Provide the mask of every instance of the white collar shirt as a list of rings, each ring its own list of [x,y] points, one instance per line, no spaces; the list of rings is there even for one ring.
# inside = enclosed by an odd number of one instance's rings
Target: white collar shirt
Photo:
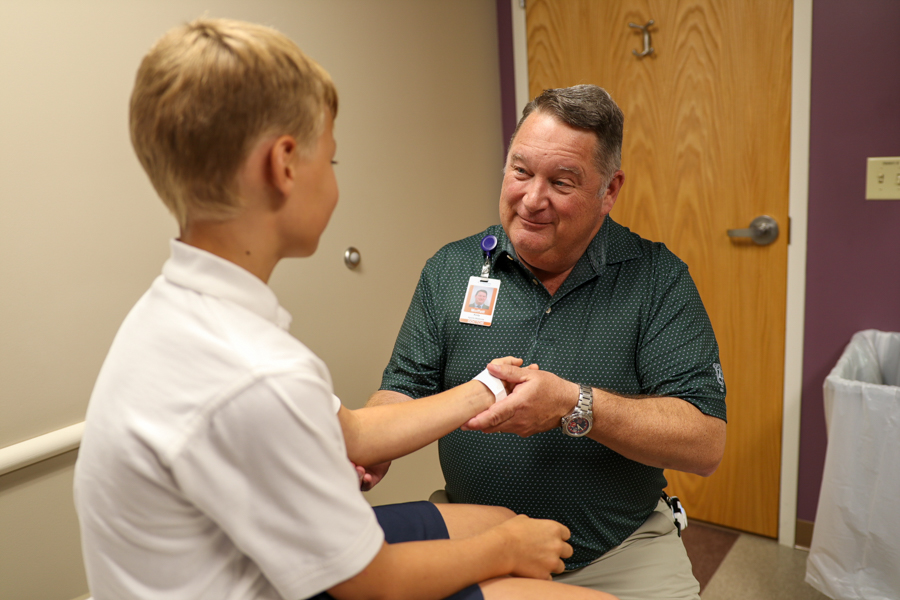
[[[95,600],[177,598],[214,599],[307,598],[359,573],[378,552],[384,539],[373,513],[359,491],[357,475],[349,462],[336,413],[339,407],[326,365],[287,331],[291,316],[280,306],[274,292],[260,279],[229,261],[174,240],[162,274],[130,312],[116,336],[93,391],[75,475],[75,494],[89,583]]]

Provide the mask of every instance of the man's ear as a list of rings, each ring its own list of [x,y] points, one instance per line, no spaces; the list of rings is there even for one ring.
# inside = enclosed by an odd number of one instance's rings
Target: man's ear
[[[624,183],[625,176],[623,170],[617,170],[612,177],[601,200],[604,212],[608,214],[612,209],[617,199],[619,193]]]
[[[271,185],[284,197],[289,195],[297,181],[299,158],[299,147],[294,137],[289,135],[282,135],[275,140],[269,152],[269,177]]]

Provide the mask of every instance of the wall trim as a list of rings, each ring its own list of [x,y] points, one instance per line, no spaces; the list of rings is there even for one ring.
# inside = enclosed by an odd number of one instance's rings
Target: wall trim
[[[798,549],[809,550],[811,546],[811,543],[814,531],[814,522],[801,519],[796,519],[796,534],[794,547]]]
[[[778,542],[789,547],[795,545],[799,468],[801,406],[806,274],[808,210],[812,40],[812,0],[794,0],[792,55],[791,129],[789,192],[790,242],[788,249],[787,292],[783,405],[782,446]]]
[[[509,0],[512,8],[512,24],[514,68],[516,103],[516,122],[530,100],[528,72],[527,47],[527,35],[525,2],[520,0]]]
[[[64,453],[79,447],[84,429],[84,421],[4,448],[0,449],[0,476],[5,474]]]

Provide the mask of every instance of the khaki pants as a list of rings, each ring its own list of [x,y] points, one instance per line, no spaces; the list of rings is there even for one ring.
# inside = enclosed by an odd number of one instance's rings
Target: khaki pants
[[[699,600],[699,584],[692,574],[692,566],[675,527],[671,510],[661,499],[656,509],[641,526],[623,542],[586,567],[554,576],[555,581],[604,591],[615,595],[621,600]]]
[[[699,584],[692,574],[692,566],[675,527],[671,510],[661,499],[656,509],[640,527],[623,542],[586,567],[554,576],[554,581],[603,591],[615,595],[621,600],[699,600]],[[430,501],[437,503],[448,503],[448,498],[443,489],[432,494]]]

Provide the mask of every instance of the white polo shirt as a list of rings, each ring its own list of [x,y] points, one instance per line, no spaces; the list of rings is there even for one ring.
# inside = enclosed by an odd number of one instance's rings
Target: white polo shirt
[[[88,408],[85,432],[75,470],[75,496],[89,585],[94,599],[210,599],[307,598],[359,573],[378,553],[384,537],[372,511],[359,491],[358,478],[347,457],[337,414],[340,403],[333,393],[330,375],[324,363],[287,331],[291,318],[265,283],[233,263],[174,240],[162,274],[129,313],[118,332],[98,378]]]

